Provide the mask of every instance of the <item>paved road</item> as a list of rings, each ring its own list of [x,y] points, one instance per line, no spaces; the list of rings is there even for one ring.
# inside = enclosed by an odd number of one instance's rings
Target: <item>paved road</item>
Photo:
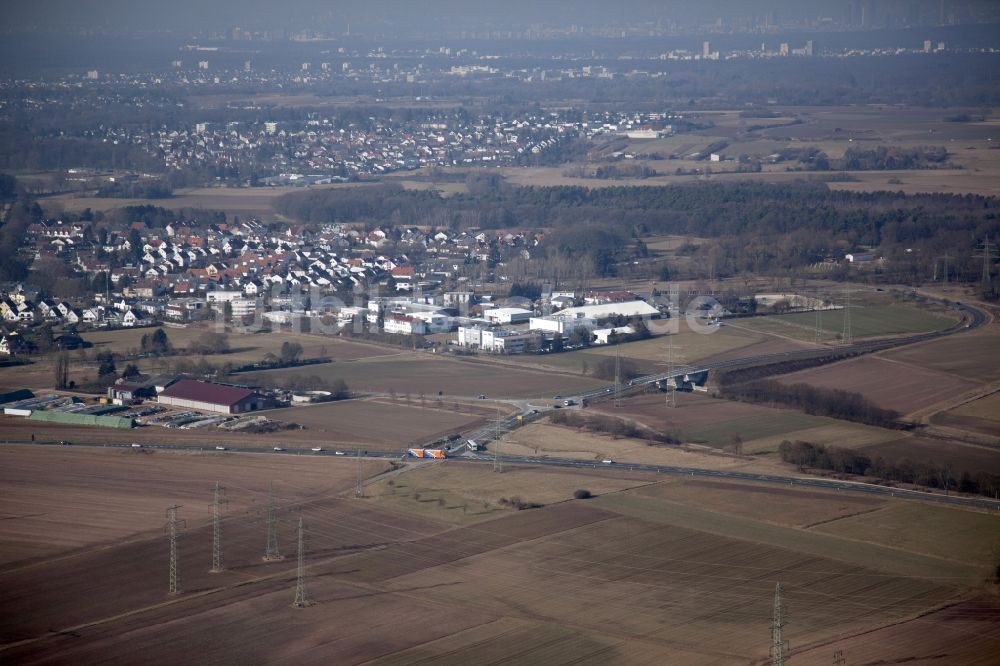
[[[996,510],[1000,511],[1000,501],[975,497],[960,497],[884,487],[879,485],[812,477],[795,477],[683,467],[618,463],[607,464],[576,460],[545,457],[502,456],[505,463],[584,468],[609,467],[665,474],[720,478],[856,492]],[[771,360],[784,360],[836,353],[868,353],[937,338],[974,329],[986,323],[987,316],[977,309],[956,302],[955,307],[964,313],[963,322],[942,331],[852,344],[834,348],[811,349],[746,357],[684,368],[685,373],[714,370]],[[494,456],[468,451],[468,439],[482,444],[495,438],[498,429],[503,434],[540,417],[569,397],[578,404],[583,399],[607,395],[614,387],[604,387],[573,396],[565,396],[558,400],[554,399],[551,407],[532,407],[525,401],[522,413],[506,417],[466,434],[462,443],[451,450],[449,456],[459,461],[474,463],[492,462]],[[114,448],[198,450],[266,455],[280,455],[353,456],[350,450],[325,449],[314,451],[310,448],[283,447],[279,450],[242,447],[193,447],[189,445],[147,444],[138,447],[128,444],[106,444]],[[406,448],[396,450],[367,450],[361,454],[368,457],[398,459],[406,457]],[[667,373],[639,377],[629,384],[634,387],[667,379]],[[17,445],[59,445],[58,442],[13,443]]]
[[[886,487],[878,485],[814,477],[796,477],[745,472],[646,464],[606,463],[559,458],[528,456],[503,456],[503,463],[511,464],[543,465],[587,469],[603,468],[708,478],[716,478],[758,482],[789,486],[800,486],[918,500],[1000,511],[1000,501],[985,498],[956,496]],[[167,444],[145,444],[137,448],[129,444],[84,445],[75,446],[145,450],[201,450],[220,454],[235,453],[280,456],[333,456],[356,457],[356,452],[334,449],[314,451],[310,448],[283,447],[279,450],[244,447],[227,447],[223,449]],[[362,457],[400,460],[406,457],[406,449],[396,450],[366,450],[361,452]],[[479,453],[468,453],[451,460],[474,464],[493,463],[493,456]],[[32,443],[7,443],[14,446],[59,446],[58,442],[36,442]]]

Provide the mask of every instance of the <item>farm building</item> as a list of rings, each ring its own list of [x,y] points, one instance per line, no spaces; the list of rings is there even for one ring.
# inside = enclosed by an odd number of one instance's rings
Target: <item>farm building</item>
[[[267,405],[266,399],[254,390],[194,380],[181,380],[164,389],[158,395],[157,402],[174,406],[226,414],[239,414],[264,409]]]

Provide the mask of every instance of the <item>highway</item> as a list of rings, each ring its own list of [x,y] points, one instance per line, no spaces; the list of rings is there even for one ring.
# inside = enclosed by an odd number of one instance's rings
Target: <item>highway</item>
[[[727,479],[862,493],[1000,511],[1000,501],[982,497],[965,497],[894,488],[879,485],[817,477],[798,477],[647,464],[607,463],[548,457],[502,456],[503,463],[511,464],[546,465],[563,467],[623,469],[661,474]],[[988,321],[986,315],[977,309],[956,302],[955,307],[966,315],[961,323],[941,331],[851,344],[833,348],[818,348],[745,357],[676,369],[674,376],[766,362],[835,354],[850,355],[868,353],[929,340],[978,328]],[[522,412],[485,425],[465,435],[464,442],[448,451],[450,460],[474,464],[493,463],[494,455],[468,451],[467,441],[472,440],[481,445],[494,439],[498,430],[503,434],[541,417],[553,409],[554,400],[534,408],[529,401],[518,401],[522,406]],[[318,451],[307,448],[284,447],[279,450],[244,447],[223,447],[144,443],[140,446],[132,444],[77,444],[76,446],[141,450],[199,450],[221,454],[234,453],[268,455],[355,456],[350,450],[325,449]],[[406,448],[395,450],[366,450],[361,456],[399,460],[406,457]],[[581,400],[610,395],[615,387],[603,387],[557,400],[572,399],[579,405]],[[670,377],[666,372],[633,379],[627,386],[632,388],[657,382]],[[6,442],[11,445],[58,446],[60,442]]]
[[[815,477],[797,477],[746,472],[646,464],[608,463],[561,458],[530,456],[502,456],[503,464],[542,465],[583,469],[598,469],[635,471],[702,478],[715,478],[852,492],[999,511],[1000,501],[982,497],[957,496],[887,487],[879,485]],[[203,447],[168,444],[145,444],[138,446],[127,444],[85,444],[76,446],[128,449],[138,452],[145,450],[169,450],[188,451],[197,450],[224,455],[231,453],[277,456],[332,456],[357,458],[356,454],[346,450],[326,449],[314,451],[310,448],[284,447],[280,450],[245,447],[227,447],[223,450],[211,446]],[[367,450],[362,452],[362,457],[398,460],[407,459],[406,449],[396,450]],[[477,464],[493,464],[494,456],[470,452],[455,458],[448,458],[454,462]],[[13,446],[59,446],[59,442],[36,442],[32,443],[7,443]]]

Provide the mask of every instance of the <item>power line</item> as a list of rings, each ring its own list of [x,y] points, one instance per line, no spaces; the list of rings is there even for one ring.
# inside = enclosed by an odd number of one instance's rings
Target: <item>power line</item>
[[[785,656],[786,646],[782,636],[782,631],[785,624],[783,613],[781,595],[782,591],[782,587],[780,583],[776,583],[772,615],[771,630],[772,637],[771,654],[772,666],[783,666],[785,662]]]
[[[181,505],[173,505],[166,510],[167,519],[166,530],[168,538],[169,548],[169,594],[174,595],[180,594],[180,579],[178,567],[178,561],[177,542],[179,529],[183,527],[186,522],[177,520],[177,511]]]
[[[216,482],[213,501],[211,506],[213,522],[213,540],[212,567],[210,572],[217,573],[223,571],[221,536],[222,529],[221,510],[222,505],[229,503],[224,497],[225,489],[221,487],[220,483]]]
[[[292,605],[299,608],[306,607],[312,604],[307,599],[305,591],[304,536],[303,525],[303,520],[300,515],[298,522],[297,557],[297,572],[295,598]]]

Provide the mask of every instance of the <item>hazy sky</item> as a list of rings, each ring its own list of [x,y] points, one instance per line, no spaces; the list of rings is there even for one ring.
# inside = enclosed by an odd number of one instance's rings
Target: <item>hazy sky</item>
[[[408,32],[436,29],[440,32],[458,29],[521,28],[540,23],[559,26],[639,23],[644,20],[689,24],[710,21],[718,17],[761,16],[775,10],[781,20],[828,16],[840,21],[845,15],[849,0],[616,0],[612,3],[605,0],[4,0],[3,21],[13,26],[103,28],[118,31],[166,29],[187,32],[228,29],[237,26],[260,30],[298,30],[312,26],[327,30],[340,30],[351,22],[353,31]],[[857,5],[863,1],[876,12],[893,10],[902,15],[936,15],[940,0],[855,0]],[[996,5],[993,0],[945,0],[946,5],[964,11],[968,7]]]

